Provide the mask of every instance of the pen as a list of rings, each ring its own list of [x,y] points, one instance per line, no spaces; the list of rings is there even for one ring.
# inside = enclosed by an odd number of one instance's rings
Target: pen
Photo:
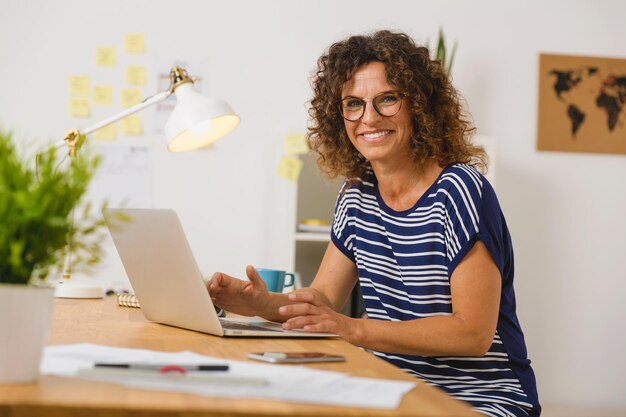
[[[225,371],[229,370],[229,365],[223,364],[209,364],[187,365],[162,364],[140,363],[95,363],[95,368],[105,368],[128,369],[146,370],[157,371],[165,373],[172,371],[183,373],[187,371]]]

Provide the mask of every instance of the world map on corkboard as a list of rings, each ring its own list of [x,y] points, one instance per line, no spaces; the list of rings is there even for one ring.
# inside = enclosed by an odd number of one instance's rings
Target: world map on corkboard
[[[539,89],[537,146],[538,150],[608,153],[617,153],[626,154],[626,59],[541,54],[539,61]]]

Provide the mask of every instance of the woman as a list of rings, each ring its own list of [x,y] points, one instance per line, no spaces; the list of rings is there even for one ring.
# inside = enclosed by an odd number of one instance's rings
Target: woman
[[[311,110],[310,147],[319,154],[318,163],[330,176],[344,175],[347,179],[337,200],[330,243],[311,287],[286,294],[269,293],[251,265],[247,267],[248,283],[216,272],[208,288],[217,305],[240,314],[261,316],[282,323],[284,328],[333,333],[473,405],[477,411],[494,416],[538,416],[540,412],[534,375],[527,357],[524,338],[516,316],[513,283],[513,254],[509,233],[493,189],[476,168],[484,168],[485,152],[469,142],[473,129],[463,112],[456,92],[440,63],[430,59],[427,48],[419,47],[405,34],[381,31],[369,36],[354,36],[331,46],[318,62]],[[349,318],[338,313],[358,280],[361,286],[368,319]]]

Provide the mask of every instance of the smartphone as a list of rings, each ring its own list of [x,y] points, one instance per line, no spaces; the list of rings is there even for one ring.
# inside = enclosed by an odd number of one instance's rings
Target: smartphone
[[[345,361],[345,357],[340,355],[334,355],[317,352],[261,352],[259,353],[249,353],[248,356],[251,359],[273,363],[301,363],[324,362],[341,362]]]

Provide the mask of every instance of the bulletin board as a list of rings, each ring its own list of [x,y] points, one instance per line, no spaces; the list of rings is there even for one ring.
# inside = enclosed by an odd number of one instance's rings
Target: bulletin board
[[[537,144],[537,150],[626,154],[626,125],[625,121],[626,89],[626,59],[602,58],[594,57],[541,54],[539,61],[539,90]]]

